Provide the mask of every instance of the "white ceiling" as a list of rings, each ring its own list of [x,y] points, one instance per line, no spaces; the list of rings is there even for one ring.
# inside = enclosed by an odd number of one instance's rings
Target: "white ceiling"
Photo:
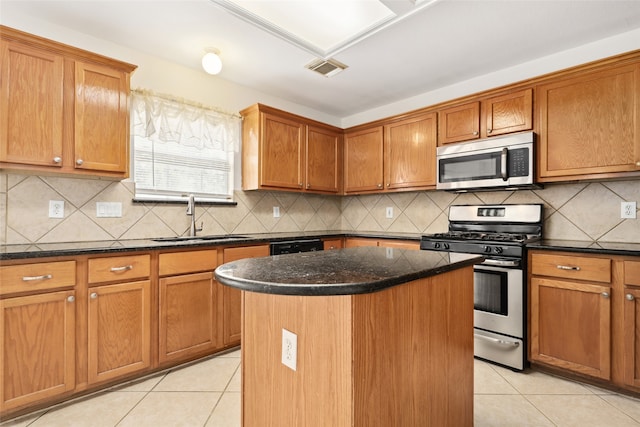
[[[223,62],[223,71],[216,78],[222,78],[336,117],[345,117],[495,71],[611,36],[640,28],[640,0],[440,0],[394,24],[335,54],[335,58],[349,68],[329,79],[303,67],[317,56],[297,46],[250,24],[208,0],[102,1],[78,0],[66,1],[1,0],[0,14],[16,13],[40,19],[200,70],[200,61],[206,47],[217,47]],[[415,6],[415,0],[382,0],[391,9],[405,13]],[[279,1],[286,7],[287,1]]]

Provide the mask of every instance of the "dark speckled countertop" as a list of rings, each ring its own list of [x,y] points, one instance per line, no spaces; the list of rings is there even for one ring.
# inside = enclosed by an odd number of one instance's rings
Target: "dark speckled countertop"
[[[215,271],[216,279],[225,285],[249,291],[274,294],[311,296],[316,295],[344,295],[370,293],[401,284],[482,262],[483,257],[475,255],[464,257],[457,256],[453,262],[448,253],[375,247],[358,247],[339,250],[312,252],[239,260],[219,266]]]
[[[201,248],[209,246],[240,245],[248,245],[307,238],[324,238],[361,237],[411,240],[420,240],[420,234],[414,233],[351,233],[339,231],[325,231],[319,232],[265,233],[257,233],[226,235],[216,241],[215,236],[199,236],[200,240],[186,240],[173,241],[146,239],[114,240],[77,242],[43,243],[0,245],[0,261],[61,256],[70,256],[142,251],[192,248]]]
[[[582,253],[603,254],[629,256],[640,256],[640,243],[626,243],[604,242],[578,241],[573,241],[549,239],[544,239],[539,241],[531,243],[527,245],[527,249],[540,249],[562,251],[568,251]]]

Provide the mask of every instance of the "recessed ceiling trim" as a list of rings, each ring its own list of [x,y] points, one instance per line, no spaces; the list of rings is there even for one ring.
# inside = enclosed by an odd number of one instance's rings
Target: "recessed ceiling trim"
[[[352,46],[380,31],[407,18],[420,11],[442,0],[410,0],[414,5],[408,12],[382,20],[356,34],[344,42],[338,44],[330,49],[324,50],[302,39],[294,34],[229,0],[211,0],[212,3],[241,19],[259,28],[316,56],[327,59]]]

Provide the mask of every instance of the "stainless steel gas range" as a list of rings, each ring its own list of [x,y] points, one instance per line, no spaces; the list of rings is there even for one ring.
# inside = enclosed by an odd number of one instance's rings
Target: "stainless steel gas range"
[[[485,254],[485,262],[474,267],[474,356],[517,370],[523,370],[526,365],[527,331],[526,322],[526,244],[542,238],[543,208],[541,204],[455,205],[449,208],[449,232],[421,236],[421,249],[455,253]]]

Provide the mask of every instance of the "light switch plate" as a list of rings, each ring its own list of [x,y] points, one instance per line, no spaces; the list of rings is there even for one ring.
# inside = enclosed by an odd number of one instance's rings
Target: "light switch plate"
[[[274,206],[273,209],[273,217],[275,218],[279,218],[280,216],[280,208],[278,206]]]
[[[101,218],[117,218],[122,217],[122,203],[118,202],[96,202],[96,217]]]
[[[393,207],[386,207],[386,218],[390,219],[393,218]]]
[[[49,218],[64,218],[64,201],[49,200]]]

